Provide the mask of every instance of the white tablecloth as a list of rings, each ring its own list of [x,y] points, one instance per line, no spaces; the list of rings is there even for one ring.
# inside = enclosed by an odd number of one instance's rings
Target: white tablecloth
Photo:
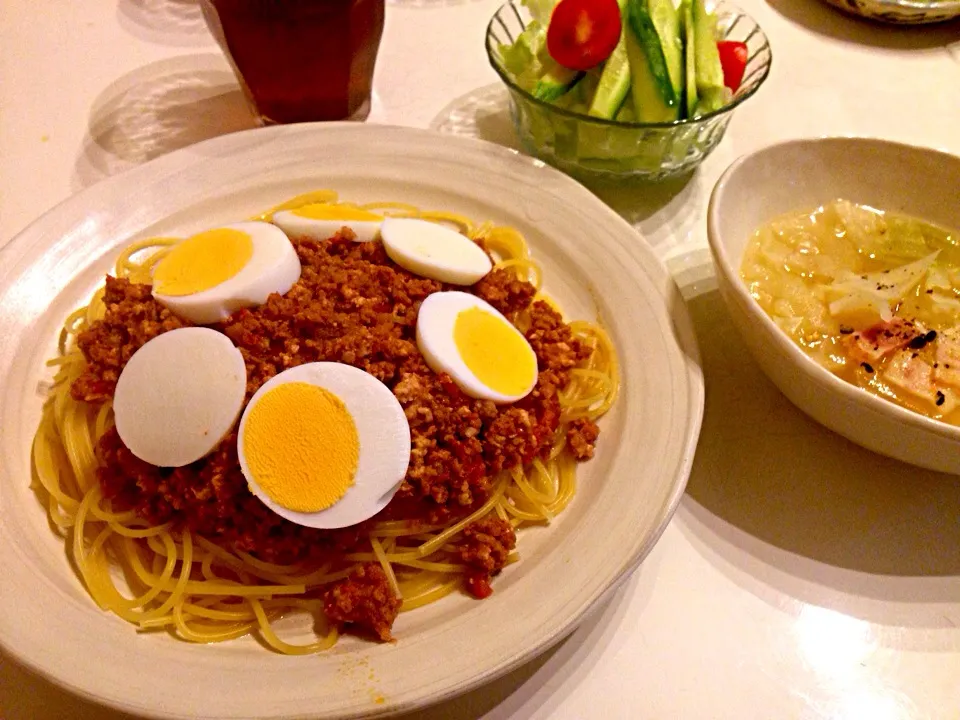
[[[714,289],[704,229],[705,204],[716,178],[736,156],[778,139],[836,134],[877,136],[960,152],[960,24],[909,30],[877,26],[845,17],[815,0],[739,0],[766,31],[773,49],[773,71],[758,95],[738,110],[722,145],[690,181],[599,194],[644,234],[679,280],[697,325],[708,388],[704,428],[688,491],[675,518],[644,565],[610,603],[558,647],[504,679],[418,716],[424,718],[835,718],[839,719],[960,718],[960,485],[955,479],[919,471],[858,449],[807,420],[774,389],[745,354]],[[110,175],[187,144],[253,125],[229,68],[206,31],[194,0],[4,0],[0,15],[0,245],[59,201]],[[483,51],[484,30],[498,0],[396,2],[389,5],[370,122],[426,127],[515,144],[503,93]],[[0,707],[8,720],[121,717],[68,695],[7,660],[0,665]]]

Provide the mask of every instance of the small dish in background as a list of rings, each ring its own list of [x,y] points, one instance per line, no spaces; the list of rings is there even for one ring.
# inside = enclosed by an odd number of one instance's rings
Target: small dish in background
[[[902,461],[938,471],[960,474],[960,427],[932,419],[871,394],[838,378],[807,355],[771,318],[752,297],[740,274],[745,250],[756,229],[787,213],[816,208],[839,198],[914,217],[947,228],[960,228],[960,207],[956,195],[960,182],[960,158],[945,153],[881,140],[850,138],[824,138],[778,143],[740,158],[727,169],[713,190],[708,211],[708,240],[715,261],[720,292],[734,321],[756,361],[787,398],[814,419],[863,447]]]
[[[885,23],[917,25],[943,22],[960,17],[960,0],[824,0],[831,5],[846,13]]]

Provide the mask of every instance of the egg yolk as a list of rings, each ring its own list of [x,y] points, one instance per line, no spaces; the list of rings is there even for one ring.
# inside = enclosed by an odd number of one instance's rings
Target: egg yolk
[[[252,219],[270,222],[274,214],[281,211],[294,210],[306,204],[325,203],[335,202],[337,198],[337,192],[329,190],[316,190],[298,195],[276,206],[258,216]]]
[[[507,395],[519,395],[527,392],[537,371],[536,359],[524,338],[511,326],[501,319],[479,308],[470,308],[459,312],[454,323],[453,338],[461,358],[478,380],[493,391]]]
[[[293,214],[305,218],[319,220],[334,220],[367,221],[375,222],[383,220],[382,216],[362,209],[340,205],[321,203],[313,203],[293,210]]]
[[[292,382],[279,385],[265,393],[249,411],[244,433],[244,456],[252,476],[263,492],[278,505],[297,512],[317,512],[331,506],[341,499],[353,483],[358,464],[360,444],[354,421],[341,399],[327,390],[308,383]]]
[[[194,294],[217,286],[236,275],[250,260],[253,254],[253,241],[249,234],[235,229],[221,228],[199,233],[186,239],[174,247],[156,266],[153,277],[154,292],[161,295],[182,296]]]

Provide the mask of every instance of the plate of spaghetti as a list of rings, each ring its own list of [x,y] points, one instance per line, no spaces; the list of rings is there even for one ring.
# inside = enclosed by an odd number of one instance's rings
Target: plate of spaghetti
[[[559,641],[643,560],[669,521],[685,486],[702,417],[703,383],[691,324],[671,278],[635,231],[583,187],[540,163],[486,143],[402,128],[327,124],[264,129],[226,136],[163,157],[75,196],[34,223],[3,249],[0,276],[2,403],[0,644],[27,666],[69,689],[124,711],[155,717],[369,717],[408,711],[489,681]]]

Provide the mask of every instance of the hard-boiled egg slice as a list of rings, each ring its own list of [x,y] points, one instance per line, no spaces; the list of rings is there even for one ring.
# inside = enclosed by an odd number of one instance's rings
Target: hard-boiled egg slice
[[[116,429],[122,441],[137,458],[154,465],[164,467],[180,467],[200,459],[216,447],[233,426],[242,408],[246,390],[246,371],[243,357],[227,336],[208,328],[193,327],[172,330],[150,340],[134,353],[123,369],[118,380],[113,402]]]
[[[473,285],[493,269],[491,259],[478,245],[463,235],[445,226],[424,220],[407,218],[386,218],[382,223],[381,236],[387,255],[396,263],[410,272],[428,278],[455,285]]]
[[[301,263],[292,245],[282,230],[269,223],[252,221],[228,225],[191,236],[178,244],[158,263],[153,272],[153,297],[176,314],[198,324],[209,324],[222,321],[241,308],[260,306],[273,293],[285,294],[300,279]]]
[[[314,528],[336,528],[354,525],[376,514],[389,503],[405,476],[410,457],[411,442],[409,426],[402,407],[390,390],[373,376],[354,367],[340,363],[320,362],[295,366],[270,379],[252,396],[239,425],[238,450],[240,465],[252,492],[277,514],[293,522]]]
[[[312,203],[293,210],[275,212],[271,220],[291,237],[297,238],[304,237],[319,241],[327,240],[337,234],[344,226],[354,232],[356,242],[367,242],[375,240],[379,235],[383,216],[357,208],[329,203]]]
[[[536,355],[526,338],[496,309],[480,298],[465,292],[450,291],[431,294],[421,304],[417,320],[416,337],[419,349],[432,370],[449,374],[457,385],[469,396],[501,403],[514,402],[526,396],[535,386],[538,376]]]

